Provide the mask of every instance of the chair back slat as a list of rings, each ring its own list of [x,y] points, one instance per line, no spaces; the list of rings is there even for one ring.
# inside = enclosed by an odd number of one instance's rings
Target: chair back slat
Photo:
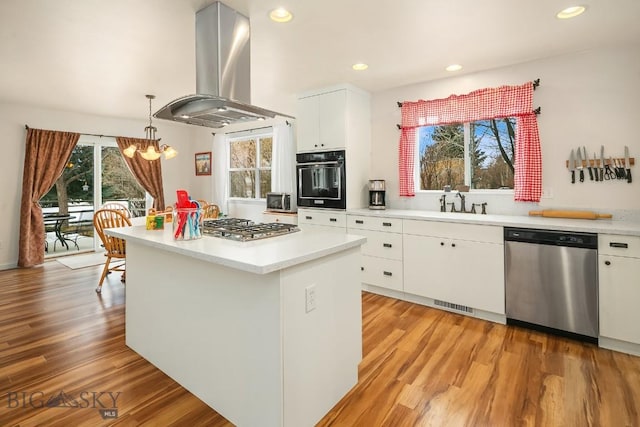
[[[115,228],[131,226],[131,222],[122,209],[101,209],[95,212],[93,220],[96,231],[101,240],[106,252],[116,257],[123,257],[126,253],[126,241],[123,239],[106,235],[104,230],[110,228]]]

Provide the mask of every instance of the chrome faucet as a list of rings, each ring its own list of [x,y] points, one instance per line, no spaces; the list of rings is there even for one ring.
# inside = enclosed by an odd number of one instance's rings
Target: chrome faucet
[[[456,195],[457,198],[458,196],[461,200],[461,205],[460,212],[466,212],[465,199],[465,197],[459,190]]]
[[[440,204],[440,211],[442,212],[446,212],[446,196],[444,193],[440,198],[439,200]]]

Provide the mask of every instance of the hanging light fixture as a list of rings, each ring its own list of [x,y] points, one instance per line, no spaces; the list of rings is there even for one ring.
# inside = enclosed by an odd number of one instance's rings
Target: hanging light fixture
[[[170,159],[176,156],[178,153],[174,148],[166,144],[162,144],[159,148],[159,152],[156,148],[149,144],[145,150],[143,150],[136,144],[131,144],[130,146],[123,150],[123,154],[132,159],[137,151],[143,159],[150,161],[157,160],[163,153],[166,159]],[[145,127],[145,138],[148,140],[155,140],[159,141],[161,140],[156,138],[156,134],[157,128],[152,125],[152,101],[155,97],[155,95],[146,95],[146,98],[149,99],[149,125]]]

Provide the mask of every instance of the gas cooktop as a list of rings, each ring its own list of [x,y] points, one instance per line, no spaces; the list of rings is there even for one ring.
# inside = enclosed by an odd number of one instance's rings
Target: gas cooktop
[[[296,225],[281,223],[255,223],[247,219],[231,218],[214,220],[204,220],[202,229],[204,234],[206,235],[239,241],[249,241],[267,238],[292,233],[300,230]]]

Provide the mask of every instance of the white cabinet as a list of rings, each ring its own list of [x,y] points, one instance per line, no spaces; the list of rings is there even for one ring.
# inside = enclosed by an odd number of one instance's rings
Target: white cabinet
[[[501,315],[505,313],[504,281],[504,251],[502,227],[412,220],[403,221],[404,285],[405,292],[439,301],[440,305],[449,306],[454,305],[483,310]]]
[[[298,225],[301,230],[315,230],[320,231],[346,233],[346,211],[320,210],[316,209],[298,208]]]
[[[347,108],[347,89],[342,89],[334,91],[305,97],[298,99],[298,151],[327,150],[345,148],[346,142]]]
[[[628,236],[602,235],[598,235],[599,282],[599,298],[600,336],[635,344],[640,344],[640,310],[638,310],[638,301],[640,301],[640,237]],[[634,353],[640,351],[639,346]]]
[[[368,206],[368,180],[371,179],[369,167],[371,155],[371,135],[370,94],[351,85],[343,84],[304,93],[298,95],[296,120],[297,132],[297,152],[345,150],[346,187],[346,209],[362,208]]]
[[[298,217],[297,214],[284,213],[270,212],[263,212],[262,221],[266,223],[281,223],[297,225],[298,221]]]
[[[347,233],[366,236],[368,241],[362,246],[362,263],[361,267],[363,284],[399,291],[403,291],[403,247],[402,220],[389,218],[347,215]]]

